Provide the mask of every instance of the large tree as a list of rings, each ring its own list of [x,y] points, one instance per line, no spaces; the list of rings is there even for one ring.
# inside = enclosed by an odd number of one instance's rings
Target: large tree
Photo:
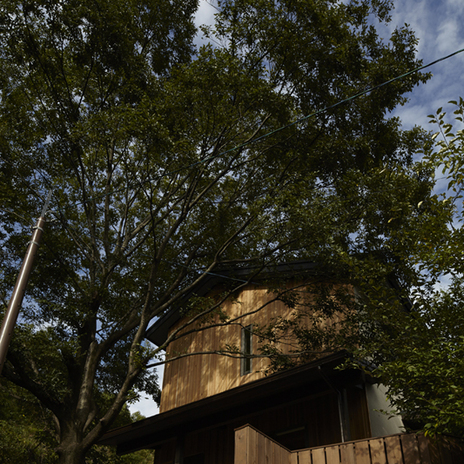
[[[60,463],[80,463],[91,447],[114,422],[126,401],[142,390],[156,393],[156,380],[145,367],[162,350],[147,347],[143,340],[148,324],[178,302],[211,272],[219,272],[223,266],[253,266],[257,270],[282,261],[306,258],[345,271],[347,256],[374,251],[389,270],[397,265],[394,254],[382,253],[384,238],[399,237],[431,188],[426,175],[411,168],[412,156],[425,137],[419,129],[403,133],[398,120],[387,116],[390,110],[406,101],[402,95],[428,76],[418,73],[327,111],[322,109],[416,67],[414,34],[406,28],[395,31],[387,43],[379,38],[369,18],[388,20],[390,2],[377,0],[219,1],[215,25],[202,31],[209,43],[195,50],[194,0],[69,0],[63,1],[12,0],[0,2],[0,143],[2,272],[1,295],[10,293],[33,219],[41,209],[46,192],[53,188],[52,211],[3,374],[11,381],[31,392],[55,418]],[[245,283],[231,279],[231,291]],[[317,111],[317,116],[293,122]]]

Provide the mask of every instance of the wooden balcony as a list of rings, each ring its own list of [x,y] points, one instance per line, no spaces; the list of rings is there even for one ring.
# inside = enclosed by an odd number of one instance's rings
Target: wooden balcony
[[[235,457],[234,464],[380,464],[464,464],[464,448],[456,442],[449,439],[431,440],[422,435],[410,434],[402,434],[370,439],[359,440],[313,448],[291,451],[247,424],[235,430]]]

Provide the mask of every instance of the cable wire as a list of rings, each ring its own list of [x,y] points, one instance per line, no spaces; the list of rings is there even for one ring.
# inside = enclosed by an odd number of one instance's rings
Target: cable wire
[[[195,167],[214,160],[234,151],[239,150],[249,145],[256,143],[284,130],[299,124],[316,116],[327,112],[332,109],[354,100],[362,96],[407,77],[411,75],[448,59],[463,52],[463,48],[427,64],[418,67],[375,86],[363,90],[350,97],[337,102],[335,104],[325,107],[310,114],[302,117],[286,125],[255,138],[244,142],[236,146],[212,156],[188,165],[179,168],[139,182],[133,186],[158,180]],[[104,194],[98,195],[81,202],[75,204],[81,204],[99,199],[109,195],[129,189],[132,186],[127,186]]]
[[[286,125],[255,138],[242,143],[234,147],[219,153],[219,154],[209,157],[186,166],[181,167],[175,170],[166,172],[159,175],[133,184],[133,186],[139,185],[150,182],[184,171],[224,156],[229,153],[240,149],[269,137],[286,129],[292,127],[323,113],[349,102],[392,83],[402,79],[461,53],[464,52],[463,48],[427,64],[418,67],[375,86],[363,90],[350,97],[300,118]],[[113,194],[119,192],[125,191],[131,188],[131,185],[102,194],[94,196],[86,200],[74,203],[77,205],[96,200]],[[200,272],[190,268],[188,272]],[[175,263],[180,266],[185,266],[179,263]],[[241,279],[232,279],[239,281]]]

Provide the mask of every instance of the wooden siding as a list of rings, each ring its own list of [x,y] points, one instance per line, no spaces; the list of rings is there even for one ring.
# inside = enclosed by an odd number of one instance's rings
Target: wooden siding
[[[240,376],[240,359],[214,354],[203,354],[185,357],[167,363],[165,367],[160,410],[162,412],[190,403],[261,378],[265,375],[264,371],[268,365],[268,360],[261,358],[253,358],[252,373]],[[241,292],[236,299],[226,301],[221,308],[233,323],[194,332],[172,342],[169,346],[167,352],[167,357],[198,352],[212,352],[224,349],[226,344],[240,348],[241,338],[241,328],[251,324],[260,326],[264,326],[277,317],[290,318],[294,310],[290,309],[281,301],[272,301],[276,296],[265,288],[258,288],[250,285]],[[257,355],[259,344],[258,337],[253,337],[253,353]],[[291,352],[290,344],[286,343],[280,346],[286,352]],[[334,320],[326,321],[320,320],[321,329],[327,324],[333,324]],[[177,329],[186,321],[182,320],[172,330]],[[253,311],[258,311],[251,314],[247,314]]]
[[[290,457],[292,453],[277,442],[256,431],[256,430],[248,426],[237,429],[235,435],[235,464],[248,464],[261,462],[265,463],[286,464],[291,462]]]
[[[464,448],[455,441],[444,438],[434,442],[421,435],[411,434],[394,435],[380,438],[353,441],[321,447],[290,451],[252,427],[248,425],[235,430],[235,457],[234,464],[254,464],[264,462],[268,464],[385,464],[460,464],[464,462]]]
[[[185,457],[204,455],[204,464],[233,464],[234,454],[234,440],[235,430],[244,424],[248,424],[256,429],[261,431],[263,435],[270,437],[281,446],[294,450],[341,442],[340,423],[338,411],[337,394],[332,391],[325,391],[313,396],[294,400],[285,393],[282,397],[275,397],[267,403],[267,408],[263,410],[249,411],[232,418],[225,415],[219,418],[219,422],[201,427],[201,419],[192,427],[192,421],[184,432],[180,431],[175,434],[183,444]],[[175,449],[171,440],[158,445],[155,454],[155,464],[165,464],[169,462],[174,462]],[[362,411],[365,398],[357,396],[353,398],[353,410]],[[364,438],[369,437],[369,431],[365,430]],[[357,430],[357,437],[363,432]]]

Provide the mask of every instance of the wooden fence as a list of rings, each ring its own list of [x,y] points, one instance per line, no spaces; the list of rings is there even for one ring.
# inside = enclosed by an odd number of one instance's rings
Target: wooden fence
[[[410,434],[401,434],[378,438],[359,440],[313,448],[291,451],[252,427],[247,425],[235,430],[235,457],[234,464],[360,464],[464,464],[464,449],[452,440],[444,439],[434,442],[422,435]]]

